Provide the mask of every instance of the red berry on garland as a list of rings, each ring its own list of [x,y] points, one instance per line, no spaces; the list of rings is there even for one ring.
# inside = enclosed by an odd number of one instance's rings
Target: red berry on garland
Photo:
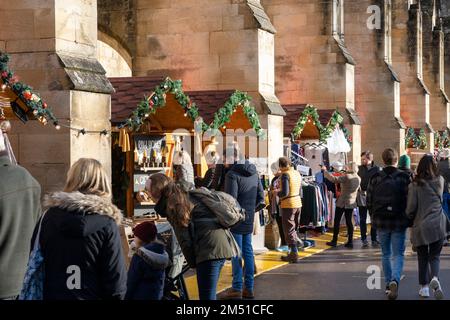
[[[30,100],[32,96],[31,92],[30,91],[26,91],[23,93],[23,97],[28,100]]]
[[[46,109],[48,105],[46,105],[48,104],[44,102],[43,104],[43,108]]]

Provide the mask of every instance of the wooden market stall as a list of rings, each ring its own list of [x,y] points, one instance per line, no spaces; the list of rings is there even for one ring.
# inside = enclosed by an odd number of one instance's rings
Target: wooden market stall
[[[425,154],[430,152],[430,146],[428,141],[426,132],[424,128],[419,128],[407,127],[405,135],[405,143],[406,153],[410,156],[411,160],[411,168],[413,171],[417,167],[420,160]],[[435,148],[439,148],[439,144],[441,143],[441,137],[439,131],[434,134],[436,140],[431,142],[435,144]]]
[[[327,162],[323,159],[319,160],[313,151],[310,156],[303,153],[305,147],[325,150],[327,147],[327,141],[337,128],[341,130],[350,146],[352,143],[349,131],[346,127],[344,118],[338,109],[318,109],[312,105],[304,104],[298,105],[287,105],[283,106],[286,112],[284,127],[284,134],[285,156],[299,160],[302,165],[308,165],[308,163],[315,163],[314,167],[311,167],[312,174],[320,171],[318,165],[323,164],[328,165],[331,161]],[[347,161],[343,151],[339,156],[343,159],[333,159],[336,161]]]
[[[181,151],[183,142],[190,142],[193,138],[195,121],[198,116],[198,112],[192,104],[188,96],[183,93],[181,83],[167,79],[143,77],[134,77],[130,78],[109,78],[116,91],[112,96],[112,123],[118,127],[113,139],[113,166],[120,162],[122,170],[114,171],[113,184],[126,185],[126,197],[124,203],[127,217],[151,215],[155,204],[142,192],[145,187],[145,182],[152,173],[160,172],[169,176],[173,176],[172,165],[175,150]],[[175,134],[174,131],[181,129],[184,131]],[[118,148],[120,152],[114,152],[114,148]],[[121,173],[127,173],[126,177],[122,177]],[[193,160],[193,154],[190,155]]]
[[[145,182],[152,173],[162,172],[169,176],[173,176],[173,159],[175,151],[190,150],[190,155],[194,168],[194,176],[203,176],[207,169],[204,148],[212,142],[207,141],[203,143],[202,134],[210,128],[209,122],[217,119],[216,112],[229,100],[234,92],[229,90],[215,91],[197,91],[183,92],[181,81],[173,81],[169,78],[163,79],[159,77],[132,77],[128,78],[109,78],[116,91],[112,96],[112,124],[118,127],[113,137],[113,187],[116,198],[123,194],[127,194],[119,202],[129,218],[147,215],[153,216],[153,208],[155,204],[150,201],[139,201],[138,193],[145,196],[141,191],[145,189]]]

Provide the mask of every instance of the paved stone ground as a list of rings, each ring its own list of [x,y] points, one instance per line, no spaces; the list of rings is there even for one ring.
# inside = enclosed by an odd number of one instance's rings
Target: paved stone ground
[[[327,300],[331,299],[346,300],[382,300],[387,299],[384,293],[384,278],[380,279],[382,290],[369,290],[366,285],[369,274],[365,272],[370,265],[377,265],[381,269],[381,249],[362,249],[359,241],[355,239],[355,247],[352,251],[341,246],[307,258],[294,265],[287,265],[265,273],[255,278],[255,293],[256,299],[295,300]],[[399,292],[399,299],[404,300],[422,299],[418,296],[418,284],[417,257],[408,246],[406,256],[404,270]],[[441,256],[441,282],[446,298],[450,298],[450,247],[445,247]]]

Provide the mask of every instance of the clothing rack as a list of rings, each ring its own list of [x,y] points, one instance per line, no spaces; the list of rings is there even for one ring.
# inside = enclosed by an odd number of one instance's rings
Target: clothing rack
[[[318,147],[326,147],[326,146],[323,142],[315,143],[307,142],[300,145],[303,147],[308,146],[320,148]]]
[[[306,158],[302,156],[294,151],[291,150],[291,153],[296,156],[300,158],[306,162],[308,162],[310,161]]]

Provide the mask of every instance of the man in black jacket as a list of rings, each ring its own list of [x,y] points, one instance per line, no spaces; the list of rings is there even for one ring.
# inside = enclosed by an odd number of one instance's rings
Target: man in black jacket
[[[254,258],[252,244],[252,237],[255,211],[258,205],[264,202],[264,191],[255,166],[242,158],[237,148],[227,148],[226,153],[228,159],[234,160],[234,164],[225,176],[225,192],[236,198],[240,205],[246,212],[246,217],[244,221],[231,228],[232,233],[242,252],[242,257],[232,259],[233,282],[231,288],[220,295],[220,298],[225,299],[253,298],[254,270]],[[244,261],[244,274],[245,284],[243,288],[242,270],[242,258]]]
[[[382,156],[385,167],[382,171],[373,175],[369,182],[367,193],[367,206],[372,214],[372,224],[376,226],[381,243],[382,255],[382,262],[386,285],[386,291],[389,299],[393,300],[397,298],[398,294],[398,288],[403,268],[406,234],[406,230],[410,224],[410,222],[405,212],[407,203],[408,187],[411,181],[410,175],[402,171],[397,168],[398,155],[395,150],[388,148],[383,152]]]
[[[363,244],[363,248],[368,248],[367,233],[367,213],[368,213],[366,201],[366,196],[368,184],[370,179],[373,175],[381,170],[379,167],[374,164],[373,158],[373,154],[369,151],[364,151],[361,155],[361,165],[358,170],[358,176],[361,178],[360,189],[359,191],[358,189],[357,202],[359,210],[360,221],[361,235],[361,239]],[[371,239],[373,247],[376,247],[380,244],[377,240],[377,235],[376,228],[372,222],[371,229]]]

